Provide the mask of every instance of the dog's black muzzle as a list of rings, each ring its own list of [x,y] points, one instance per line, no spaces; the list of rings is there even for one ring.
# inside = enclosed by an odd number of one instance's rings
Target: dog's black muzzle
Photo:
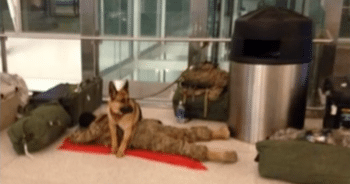
[[[124,114],[130,113],[133,112],[133,108],[130,106],[125,106],[121,108],[120,111]]]

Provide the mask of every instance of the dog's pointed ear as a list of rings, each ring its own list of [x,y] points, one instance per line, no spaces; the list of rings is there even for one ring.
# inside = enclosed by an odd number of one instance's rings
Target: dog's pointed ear
[[[128,92],[129,86],[128,80],[127,79],[124,85],[123,89]]]
[[[116,98],[117,93],[118,93],[116,88],[113,82],[111,80],[109,83],[109,95],[112,101],[113,100]]]

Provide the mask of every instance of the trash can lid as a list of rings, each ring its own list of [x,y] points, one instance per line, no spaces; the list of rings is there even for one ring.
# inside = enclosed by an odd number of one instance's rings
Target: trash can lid
[[[312,58],[312,20],[296,12],[283,8],[269,7],[267,8],[253,11],[241,17],[236,20],[234,32],[231,44],[231,53],[230,57],[231,61],[238,62],[256,64],[292,64],[309,63]]]

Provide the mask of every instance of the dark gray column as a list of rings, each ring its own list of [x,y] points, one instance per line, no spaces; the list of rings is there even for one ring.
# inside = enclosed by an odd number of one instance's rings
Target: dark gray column
[[[82,59],[82,78],[83,80],[91,78],[99,75],[99,49],[98,47],[99,41],[82,39],[81,41]],[[80,18],[81,36],[95,36],[99,35],[99,27],[97,15],[98,11],[97,0],[85,0],[80,2]]]
[[[1,52],[2,68],[2,72],[7,73],[7,64],[6,49],[6,45],[5,43],[6,39],[5,37],[1,37],[0,40],[1,48]],[[2,13],[2,8],[0,5],[0,34],[3,34],[4,33],[4,29]]]

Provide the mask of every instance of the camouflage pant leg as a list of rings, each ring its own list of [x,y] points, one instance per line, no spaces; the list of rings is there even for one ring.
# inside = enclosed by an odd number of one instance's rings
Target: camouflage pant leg
[[[162,132],[168,136],[173,138],[183,140],[191,143],[199,141],[210,141],[212,138],[212,131],[206,127],[204,126],[192,127],[188,129],[186,128],[178,128],[170,126],[166,126],[162,125],[164,126],[158,126],[157,129],[158,127],[157,131]]]
[[[163,128],[160,127],[164,126],[154,122],[144,122],[139,124],[135,132],[131,145],[132,148],[146,149],[154,151],[158,151],[167,153],[184,155],[195,159],[202,160],[207,160],[207,147],[202,145],[197,145],[189,142],[185,140],[176,138],[177,137],[170,136],[165,132],[163,132]],[[170,131],[169,127],[164,129]],[[178,131],[177,128],[174,128],[174,131]]]

